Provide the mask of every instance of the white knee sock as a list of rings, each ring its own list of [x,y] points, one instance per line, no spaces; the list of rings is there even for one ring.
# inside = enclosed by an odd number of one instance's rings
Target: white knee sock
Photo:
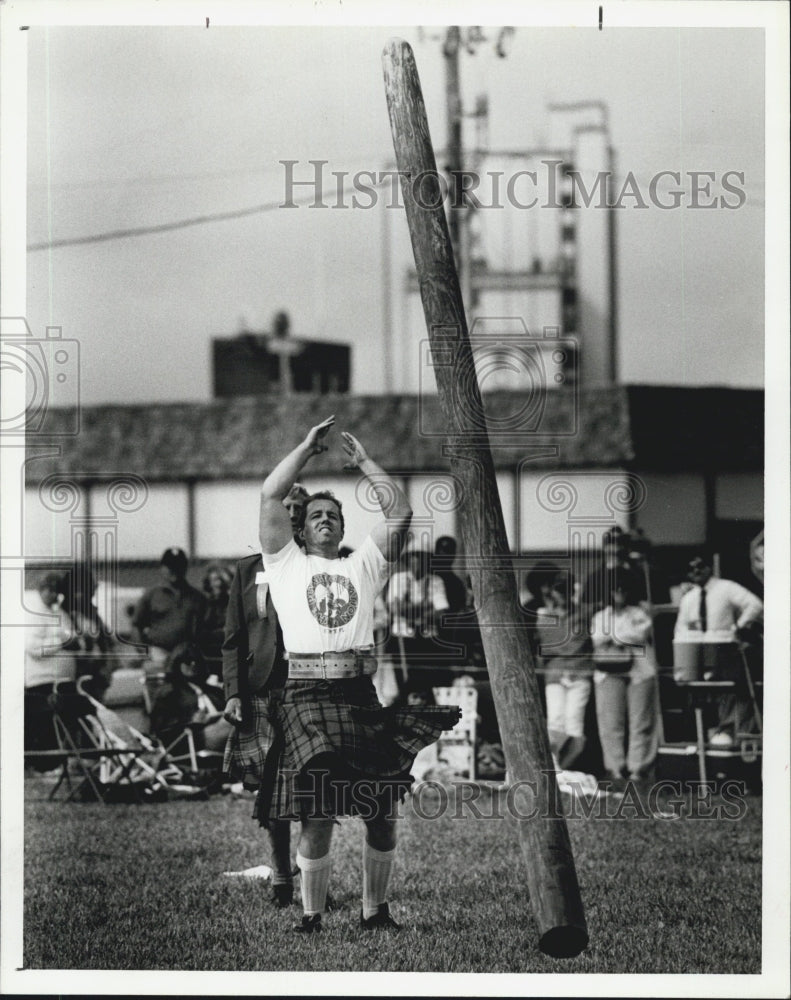
[[[329,852],[321,858],[313,859],[304,858],[298,851],[296,858],[297,865],[301,873],[301,887],[304,915],[312,915],[324,912],[331,867],[331,858]]]
[[[372,847],[366,840],[363,846],[363,915],[366,919],[376,914],[380,904],[386,901],[390,876],[395,855],[395,848],[389,851],[380,851]]]

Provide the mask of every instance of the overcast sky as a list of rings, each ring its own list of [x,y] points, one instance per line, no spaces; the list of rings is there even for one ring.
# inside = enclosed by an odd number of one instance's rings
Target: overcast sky
[[[32,27],[29,31],[28,245],[229,212],[283,200],[284,174],[278,160],[329,160],[328,170],[382,170],[393,158],[381,69],[381,49],[392,34],[402,35],[413,44],[436,148],[445,143],[444,70],[439,41],[411,27]],[[715,172],[715,194],[726,171],[744,173],[745,203],[736,210],[683,207],[673,210],[625,208],[618,216],[620,376],[624,382],[758,386],[763,383],[764,291],[764,31],[757,28],[524,28],[517,29],[507,59],[497,58],[491,43],[460,59],[464,102],[470,110],[478,93],[488,94],[490,107],[489,138],[492,147],[534,147],[549,141],[548,101],[602,100],[608,104],[618,178],[632,171],[644,191],[659,170]],[[291,314],[294,334],[350,341],[354,345],[356,391],[383,388],[381,211],[314,211],[305,208],[277,210],[150,235],[28,253],[28,319],[37,335],[50,323],[81,342],[83,403],[210,399],[210,339],[248,326],[262,330],[281,307]],[[411,259],[404,215],[394,243],[396,281]]]

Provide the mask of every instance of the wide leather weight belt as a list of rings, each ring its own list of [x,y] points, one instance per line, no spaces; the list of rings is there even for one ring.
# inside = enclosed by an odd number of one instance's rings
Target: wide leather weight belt
[[[323,653],[288,653],[288,679],[346,679],[375,674],[377,667],[376,657],[369,652],[342,651]]]

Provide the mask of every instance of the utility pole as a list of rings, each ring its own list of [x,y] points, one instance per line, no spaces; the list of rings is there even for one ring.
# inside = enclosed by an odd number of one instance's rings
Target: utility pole
[[[489,40],[480,26],[465,27],[464,38],[460,26],[447,27],[442,47],[445,64],[445,75],[447,118],[446,170],[450,179],[448,226],[463,300],[468,309],[473,306],[474,291],[472,279],[471,236],[468,224],[470,210],[464,203],[462,173],[464,169],[463,122],[465,115],[462,103],[460,83],[460,51],[462,47],[471,55],[475,54],[480,44]],[[499,29],[494,45],[497,56],[505,59],[515,29],[510,26]],[[486,98],[479,98],[475,111],[466,116],[479,119],[487,114]]]
[[[463,168],[462,110],[459,74],[459,49],[461,42],[461,34],[458,26],[448,27],[443,48],[443,54],[445,61],[447,120],[447,158],[446,169],[450,177],[451,190],[450,195],[449,230],[455,254],[457,271],[462,284],[468,269],[462,246],[462,226],[460,214],[461,210],[458,194],[460,190],[459,175]]]

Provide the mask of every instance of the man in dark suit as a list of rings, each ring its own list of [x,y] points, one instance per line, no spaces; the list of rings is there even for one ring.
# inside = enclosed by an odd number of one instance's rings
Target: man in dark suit
[[[224,770],[241,778],[246,788],[257,789],[263,775],[264,763],[274,735],[268,718],[269,691],[285,684],[287,670],[281,633],[260,554],[242,558],[237,564],[230,590],[222,650],[225,702],[224,717],[235,726],[226,746]],[[293,897],[292,868],[290,854],[290,823],[285,819],[270,825],[269,834],[273,872],[273,904],[280,909],[291,904]],[[307,491],[300,484],[295,484],[284,502],[295,531]]]

